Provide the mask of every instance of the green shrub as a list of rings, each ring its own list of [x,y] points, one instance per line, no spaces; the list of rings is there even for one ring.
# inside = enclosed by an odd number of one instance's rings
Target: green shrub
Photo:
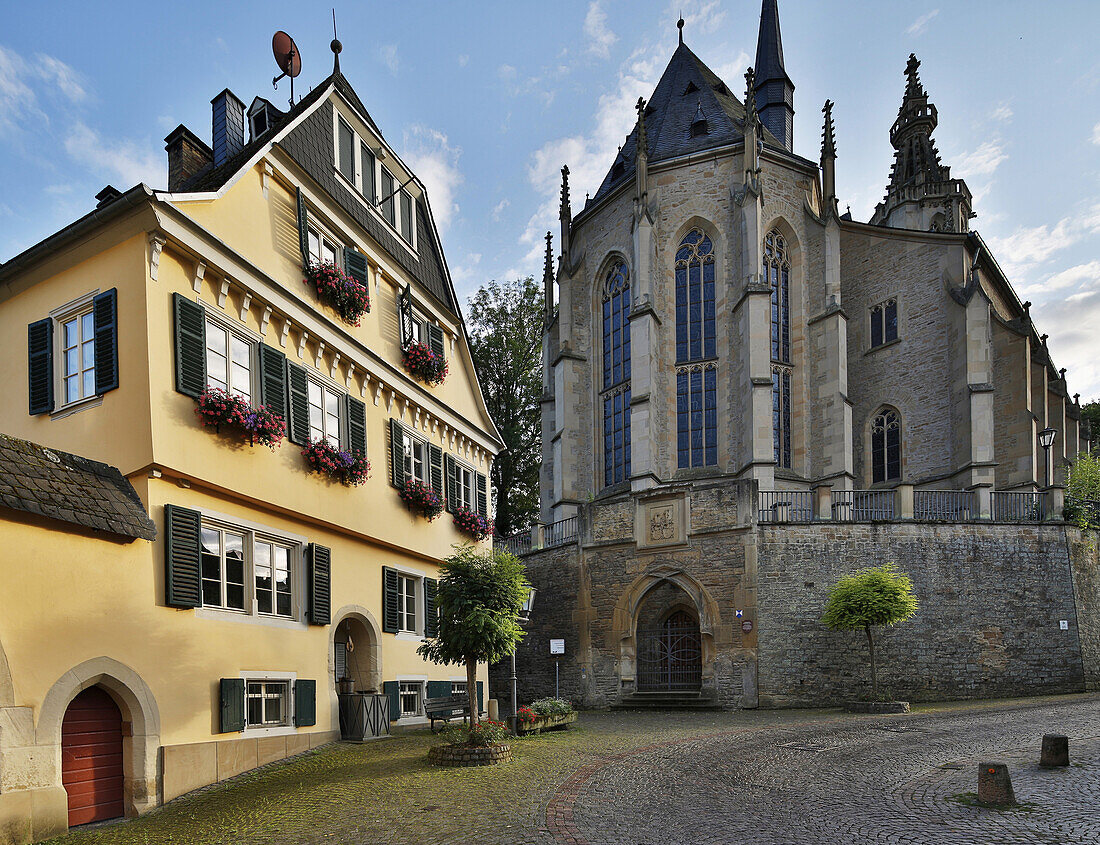
[[[467,745],[477,747],[488,747],[502,742],[509,737],[507,726],[501,722],[484,719],[471,728],[461,725],[448,725],[439,733],[448,745]]]
[[[558,698],[547,697],[535,701],[530,704],[530,708],[540,717],[558,717],[567,715],[574,710],[573,705],[569,701]]]

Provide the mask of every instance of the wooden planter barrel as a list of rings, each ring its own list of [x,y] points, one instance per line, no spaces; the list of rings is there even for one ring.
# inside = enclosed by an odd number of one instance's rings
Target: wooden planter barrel
[[[533,733],[539,734],[544,730],[551,730],[565,727],[575,722],[578,714],[575,711],[563,716],[552,716],[538,717],[532,722],[517,722],[517,733],[523,735]]]

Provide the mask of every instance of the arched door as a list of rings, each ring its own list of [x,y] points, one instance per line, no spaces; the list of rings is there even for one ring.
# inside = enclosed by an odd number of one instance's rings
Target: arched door
[[[70,827],[124,815],[123,792],[123,764],[122,715],[114,700],[101,687],[91,687],[78,694],[67,708],[62,725],[62,782],[68,794],[68,816]]]
[[[675,691],[698,690],[701,686],[701,640],[698,622],[689,612],[678,610],[668,616],[659,627],[650,629],[639,628],[637,632],[637,686],[640,691]]]

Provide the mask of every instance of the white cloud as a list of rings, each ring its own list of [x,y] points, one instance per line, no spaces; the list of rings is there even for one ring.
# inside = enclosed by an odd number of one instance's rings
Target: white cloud
[[[67,135],[64,142],[66,151],[74,160],[101,178],[122,181],[122,190],[142,182],[151,185],[162,184],[164,179],[164,166],[159,149],[143,147],[129,140],[114,142],[104,139],[95,131],[82,122],[77,121]]]
[[[468,54],[462,54],[458,56],[457,61],[459,67],[465,67],[468,63],[470,58]]]
[[[1100,145],[1100,122],[1098,122],[1093,128],[1091,139],[1093,144]]]
[[[1013,110],[1006,104],[1002,103],[992,111],[990,118],[995,121],[1005,122],[1009,120],[1013,117]]]
[[[964,153],[956,159],[953,169],[956,174],[965,178],[975,176],[984,176],[991,175],[1008,157],[999,141],[985,141],[975,150]]]
[[[399,65],[398,49],[396,44],[382,44],[377,49],[377,57],[380,62],[387,67],[392,75],[397,76]]]
[[[744,75],[751,61],[750,55],[742,49],[733,60],[714,66],[713,70],[719,78],[726,82],[729,87],[740,99],[744,99],[743,95]]]
[[[720,0],[701,0],[697,2],[685,4],[679,0],[674,0],[667,6],[666,17],[670,18],[674,15],[682,17],[685,22],[685,39],[697,33],[707,33],[717,30],[725,20],[725,11],[721,8]],[[683,11],[686,4],[687,10]]]
[[[987,239],[991,249],[1010,279],[1023,282],[1025,291],[1038,291],[1047,286],[1032,272],[1063,250],[1072,246],[1087,236],[1100,234],[1100,202],[1079,215],[1064,218],[1052,225],[1046,224],[1033,227],[1019,227],[1007,237]]]
[[[458,215],[457,190],[464,180],[458,166],[461,149],[449,145],[448,136],[437,130],[415,124],[404,133],[404,156],[413,170],[426,187],[434,218],[441,232],[447,229]]]
[[[78,103],[87,99],[87,93],[79,75],[71,66],[49,55],[38,53],[28,60],[13,50],[0,46],[0,134],[5,134],[30,121],[35,121],[48,125],[49,119],[41,104],[41,99],[60,96],[72,103]]]
[[[465,295],[469,295],[472,291],[478,287],[483,275],[479,268],[483,256],[479,253],[468,253],[462,261],[455,264],[451,269],[451,276],[460,299]]]
[[[500,221],[503,213],[510,205],[510,199],[504,198],[494,207],[491,213],[491,217],[493,221],[498,222]]]
[[[497,74],[500,79],[507,82],[515,79],[517,75],[517,71],[515,67],[507,64],[503,64],[497,68]]]
[[[588,52],[601,58],[606,59],[610,57],[610,49],[618,40],[618,36],[608,27],[607,14],[602,8],[600,0],[593,0],[588,7],[583,26],[583,31],[587,44]]]
[[[56,86],[71,102],[79,102],[84,100],[87,95],[79,76],[73,68],[60,60],[45,54],[37,53],[34,57],[34,67],[36,72],[43,80]]]
[[[1100,290],[1100,261],[1096,260],[1077,265],[1052,275],[1037,286],[1048,291],[1060,290],[1070,287],[1078,287],[1085,283],[1091,283],[1090,287],[1094,290]]]
[[[918,18],[907,28],[906,32],[911,35],[916,36],[922,35],[927,29],[929,24],[939,13],[939,9],[935,9],[930,12],[923,15]]]

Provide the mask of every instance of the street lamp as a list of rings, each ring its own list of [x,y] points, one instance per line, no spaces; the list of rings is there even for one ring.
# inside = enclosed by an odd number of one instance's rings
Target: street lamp
[[[1052,428],[1046,428],[1038,433],[1038,439],[1041,446],[1045,451],[1045,470],[1046,488],[1052,486],[1050,451],[1056,437],[1057,431]]]
[[[511,678],[512,728],[514,732],[517,726],[518,712],[517,674],[516,668],[516,643],[511,654]],[[524,626],[529,623],[537,591],[533,588],[529,588],[529,592],[523,603],[517,620],[519,624]]]

